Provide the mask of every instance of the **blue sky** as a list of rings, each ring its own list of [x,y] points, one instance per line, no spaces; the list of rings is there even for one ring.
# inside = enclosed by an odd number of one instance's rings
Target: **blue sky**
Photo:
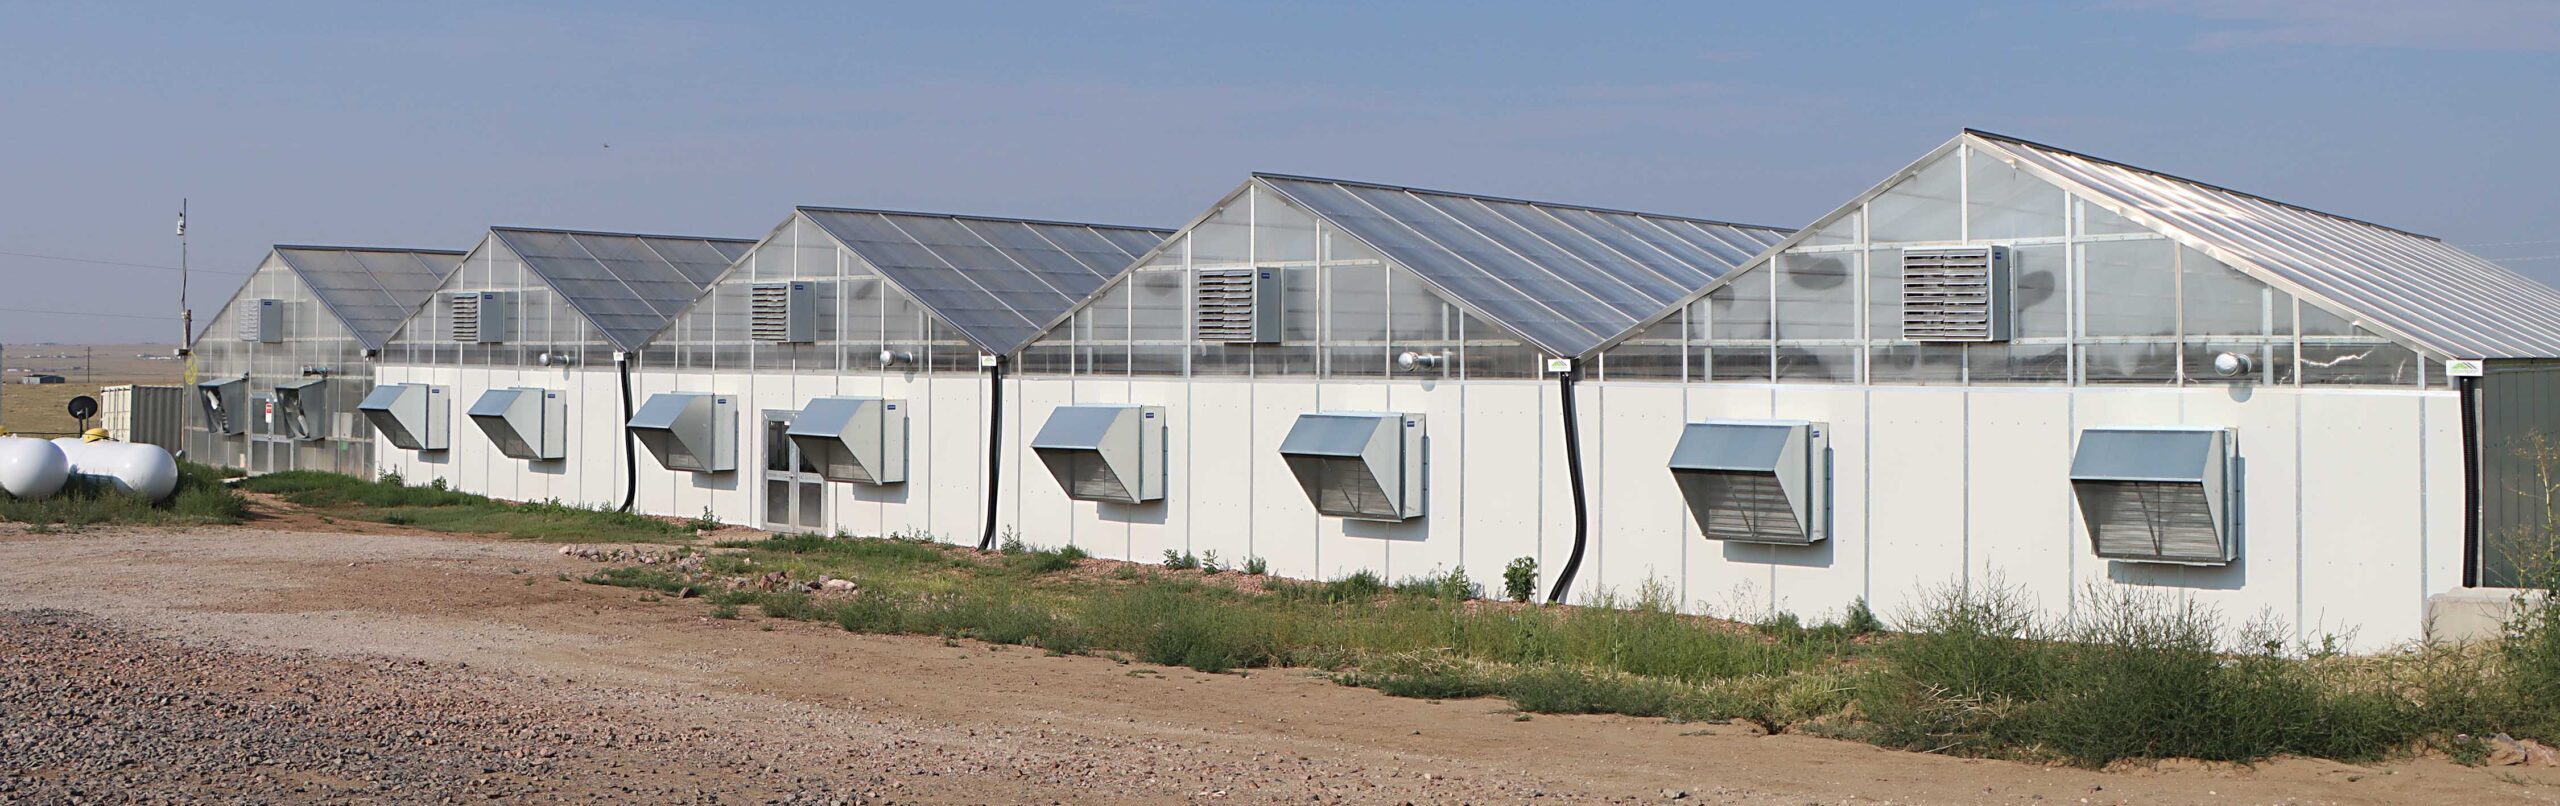
[[[0,308],[121,316],[0,313],[0,341],[172,338],[174,309],[174,273],[53,258],[175,266],[170,220],[180,197],[191,197],[195,304],[201,324],[273,242],[468,248],[491,223],[758,238],[796,203],[881,207],[1175,226],[1258,169],[1792,226],[1808,222],[1969,125],[2444,237],[2548,281],[2560,278],[2560,4],[2544,0],[2124,0],[2102,3],[1292,3],[692,3],[144,4],[14,3],[0,4]]]

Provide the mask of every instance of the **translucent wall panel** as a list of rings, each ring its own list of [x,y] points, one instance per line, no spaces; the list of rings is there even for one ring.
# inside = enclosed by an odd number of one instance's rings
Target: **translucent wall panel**
[[[1962,209],[1960,195],[1962,180],[1961,162],[1953,151],[1922,167],[1916,174],[1895,185],[1869,202],[1869,239],[1874,242],[1925,242],[1953,241],[1961,239]]]
[[[1976,241],[2063,236],[2066,229],[2067,212],[2063,190],[1985,152],[1969,149],[1966,161],[1965,208],[1968,238]]]

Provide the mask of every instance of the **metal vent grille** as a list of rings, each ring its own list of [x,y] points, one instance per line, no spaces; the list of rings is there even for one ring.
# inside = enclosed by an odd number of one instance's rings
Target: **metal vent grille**
[[[1795,516],[1794,506],[1778,478],[1774,475],[1726,471],[1689,471],[1675,473],[1675,478],[1707,538],[1751,542],[1802,542],[1807,529]]]
[[[2175,560],[2218,561],[2224,559],[2224,545],[2216,514],[2202,485],[2171,482],[2109,482],[2083,481],[2075,483],[2100,556],[2156,558]]]
[[[1903,280],[1902,313],[1903,338],[1918,341],[1989,342],[2009,339],[2007,249],[1999,246],[1905,249],[1902,259]]]
[[[807,281],[754,283],[750,288],[749,312],[751,337],[754,341],[773,343],[802,343],[815,341],[816,314],[812,284]]]
[[[475,293],[459,293],[450,296],[451,324],[451,340],[458,342],[481,342],[480,296]]]
[[[1200,341],[1218,343],[1275,343],[1279,341],[1278,272],[1266,268],[1199,269],[1195,281],[1195,331]]]
[[[237,337],[244,341],[271,343],[280,341],[281,319],[280,313],[281,301],[274,299],[245,299],[240,302],[236,314],[237,320]]]

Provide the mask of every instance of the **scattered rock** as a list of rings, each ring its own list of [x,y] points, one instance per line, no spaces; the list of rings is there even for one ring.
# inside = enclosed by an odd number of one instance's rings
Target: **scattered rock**
[[[1662,798],[1667,801],[1673,801],[1684,800],[1689,797],[1689,791],[1678,789],[1662,789],[1661,794]]]

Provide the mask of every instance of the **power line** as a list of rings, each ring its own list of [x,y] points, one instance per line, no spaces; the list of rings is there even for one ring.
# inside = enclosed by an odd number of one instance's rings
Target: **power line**
[[[176,272],[182,270],[178,267],[83,258],[7,251],[0,251],[0,256],[7,256],[66,262],[159,270]],[[220,274],[247,275],[251,272],[208,270],[194,270]]]
[[[164,321],[174,320],[175,316],[163,316],[128,314],[14,308],[0,307],[0,312],[23,313],[27,314],[90,317],[102,317]]]

